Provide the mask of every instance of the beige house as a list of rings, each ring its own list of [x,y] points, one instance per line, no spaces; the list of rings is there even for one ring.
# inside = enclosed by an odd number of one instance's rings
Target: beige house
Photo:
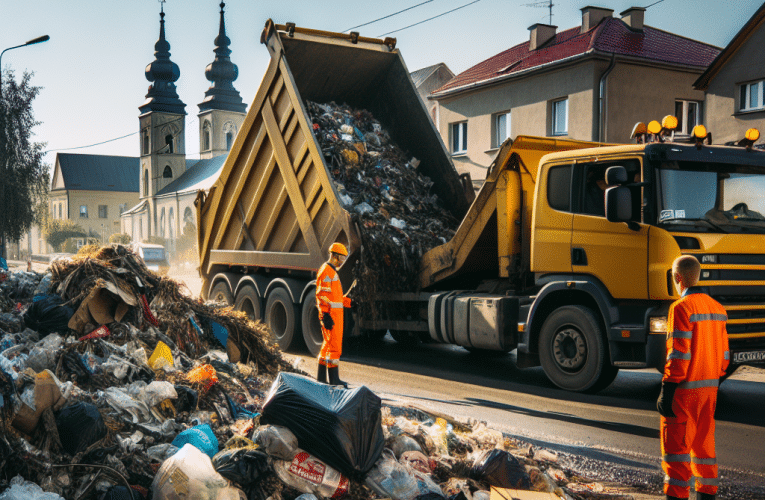
[[[688,133],[701,119],[704,95],[692,85],[720,52],[719,48],[644,25],[645,8],[633,7],[621,13],[621,18],[615,18],[611,9],[590,6],[582,8],[581,25],[561,32],[555,26],[536,24],[529,28],[529,40],[481,62],[461,73],[430,95],[438,103],[436,123],[459,171],[470,173],[474,182],[483,180],[498,148],[506,138],[522,135],[558,136],[572,139],[622,143],[628,142],[635,122],[659,119],[668,114],[682,114],[680,134]]]
[[[423,68],[410,73],[412,80],[419,95],[428,111],[432,121],[435,123],[436,117],[437,102],[428,99],[428,96],[434,91],[444,85],[455,76],[445,63],[440,63]]]
[[[743,138],[746,130],[753,127],[765,135],[765,50],[765,4],[762,5],[694,84],[694,88],[705,93],[704,107],[706,112],[705,125],[712,134],[714,143],[736,142]]]
[[[49,198],[49,218],[54,219],[70,219],[82,226],[88,236],[106,243],[112,234],[120,232],[120,215],[138,201],[139,158],[132,157],[57,153]],[[33,248],[32,253],[43,253],[40,248]],[[84,238],[78,242],[78,247],[85,243]]]

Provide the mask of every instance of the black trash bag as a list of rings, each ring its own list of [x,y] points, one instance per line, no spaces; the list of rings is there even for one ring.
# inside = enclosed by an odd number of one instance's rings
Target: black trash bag
[[[248,489],[269,473],[270,467],[268,461],[268,454],[250,447],[248,448],[236,448],[222,451],[216,454],[212,459],[213,466],[218,473],[231,481],[238,484],[244,489]]]
[[[85,450],[93,444],[105,437],[107,432],[105,423],[96,406],[92,404],[80,402],[67,406],[60,411],[55,419],[63,449],[71,455],[75,455]]]
[[[286,426],[297,437],[299,447],[325,462],[352,480],[361,481],[379,458],[384,448],[384,437],[381,422],[381,399],[366,387],[345,389],[320,383],[304,376],[281,372],[277,377],[272,386],[262,411],[261,423]]]
[[[35,302],[28,308],[23,317],[26,327],[39,332],[42,338],[53,332],[64,335],[69,331],[68,324],[75,311],[69,306],[63,305],[64,301],[59,295],[53,294]]]
[[[62,356],[62,363],[64,371],[65,371],[71,375],[75,375],[77,382],[88,382],[92,375],[87,366],[77,352],[78,351],[71,350],[65,352]]]
[[[186,386],[176,385],[174,387],[178,396],[178,398],[173,402],[177,412],[192,412],[196,410],[198,399],[198,392],[195,390]]]
[[[101,496],[99,500],[143,500],[143,497],[135,490],[131,488],[127,488],[126,486],[112,486]]]
[[[524,465],[518,461],[518,459],[511,454],[503,450],[493,449],[485,452],[476,459],[471,470],[471,477],[476,480],[488,482],[490,485],[499,487],[526,490],[531,489],[531,482]]]

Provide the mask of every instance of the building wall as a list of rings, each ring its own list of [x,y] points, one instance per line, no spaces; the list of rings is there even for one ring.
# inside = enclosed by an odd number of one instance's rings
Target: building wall
[[[765,53],[762,49],[765,43],[765,27],[761,24],[752,34],[711,81],[706,92],[705,106],[707,113],[705,123],[713,138],[714,143],[723,143],[742,139],[746,130],[753,127],[765,134],[765,109],[756,111],[744,112],[739,112],[739,84],[765,79]]]
[[[69,214],[68,197],[67,193],[64,189],[63,191],[50,191],[49,196],[49,202],[50,214],[53,219],[69,219]]]
[[[132,207],[138,203],[138,193],[122,192],[88,191],[82,191],[70,190],[69,195],[69,203],[70,209],[68,218],[81,225],[86,232],[92,231],[100,236],[107,242],[110,235],[121,231],[120,220],[120,208],[124,210]],[[87,206],[87,217],[80,217],[80,206]],[[100,217],[99,206],[106,205],[106,217]],[[56,203],[51,192],[51,204]]]
[[[226,134],[232,132],[234,140],[247,114],[237,112],[221,110],[210,110],[199,114],[200,154],[200,160],[208,159],[223,154],[227,154],[230,148],[228,147]],[[205,148],[205,125],[209,126],[210,134],[210,138],[209,149]]]
[[[175,194],[157,199],[158,225],[157,231],[159,236],[167,240],[166,245],[167,249],[171,256],[176,252],[179,238],[184,234],[187,219],[196,227],[196,210],[194,206],[194,201],[196,198],[196,192],[188,192]],[[195,242],[196,237],[196,231],[192,236]]]
[[[451,127],[453,123],[467,121],[468,139],[467,153],[453,156],[454,165],[460,173],[469,172],[473,180],[484,180],[487,169],[495,157],[500,144],[496,144],[494,118],[496,114],[511,111],[510,136],[526,135],[547,136],[552,134],[552,101],[568,97],[568,134],[562,137],[583,140],[593,140],[593,114],[594,104],[593,93],[597,63],[593,61],[586,61],[579,64],[556,70],[514,79],[480,90],[439,99],[439,130],[449,151],[452,152]]]
[[[432,92],[446,84],[455,75],[444,65],[440,65],[417,89],[418,92],[427,110],[432,121],[436,124],[436,110],[438,106],[437,101],[429,99],[428,97]]]
[[[617,63],[607,80],[606,119],[604,141],[615,143],[629,143],[633,127],[639,121],[647,123],[652,120],[661,121],[665,115],[675,115],[675,102],[679,100],[696,101],[703,104],[704,98],[703,92],[694,89],[693,84],[703,70],[692,71],[634,64],[621,62],[617,59]],[[599,71],[595,87],[596,99],[599,94],[599,80],[602,73]],[[702,123],[705,113],[702,105]],[[596,135],[593,140],[598,140]]]

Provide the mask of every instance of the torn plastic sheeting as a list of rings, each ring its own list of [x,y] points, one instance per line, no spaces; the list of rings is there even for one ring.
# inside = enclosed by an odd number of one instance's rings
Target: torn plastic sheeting
[[[278,375],[271,388],[263,408],[262,422],[284,426],[294,433],[301,448],[316,456],[352,479],[361,480],[374,465],[384,447],[384,437],[381,422],[381,399],[365,387],[343,389],[317,382],[304,376],[283,372]]]
[[[274,425],[263,425],[256,430],[252,439],[270,455],[283,460],[292,460],[298,447],[298,441],[294,434],[286,427]]]
[[[219,452],[212,458],[212,464],[216,471],[224,477],[246,489],[258,482],[261,478],[269,473],[270,467],[267,455],[263,452],[252,447],[246,447],[244,448],[236,448]]]

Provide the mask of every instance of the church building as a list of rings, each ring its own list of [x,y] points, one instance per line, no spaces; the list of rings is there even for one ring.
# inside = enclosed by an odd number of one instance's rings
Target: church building
[[[175,82],[180,78],[180,69],[170,58],[170,46],[165,35],[165,12],[161,10],[159,39],[155,45],[155,60],[146,67],[145,76],[151,83],[144,103],[139,107],[140,157],[139,201],[136,205],[122,213],[120,218],[121,232],[129,234],[134,242],[156,241],[163,240],[171,255],[176,249],[179,239],[196,241],[196,215],[194,201],[199,190],[208,190],[217,179],[229,151],[246,115],[246,106],[233,84],[238,76],[238,67],[230,61],[230,39],[226,36],[224,14],[225,3],[221,3],[219,33],[215,40],[215,60],[206,67],[205,76],[212,83],[199,107],[200,160],[187,160],[185,148],[186,116],[185,105],[177,95]]]

